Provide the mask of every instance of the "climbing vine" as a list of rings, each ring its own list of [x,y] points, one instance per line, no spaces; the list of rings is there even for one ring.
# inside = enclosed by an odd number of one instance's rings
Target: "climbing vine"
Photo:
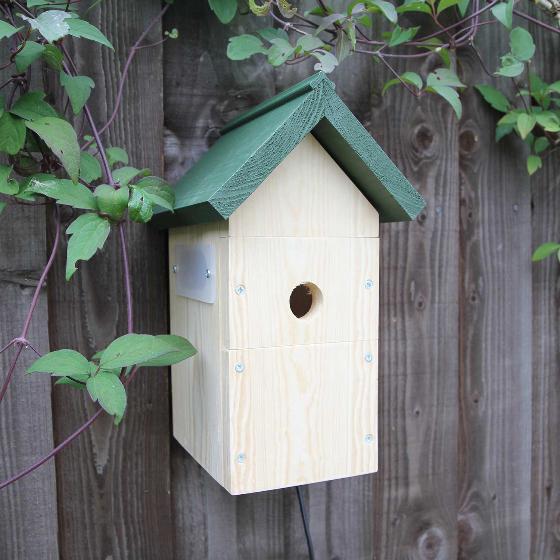
[[[173,210],[174,192],[162,178],[153,175],[149,169],[132,165],[126,150],[119,146],[106,146],[102,138],[115,119],[122,101],[124,83],[133,58],[139,49],[154,46],[144,44],[147,34],[166,12],[170,3],[150,22],[131,49],[123,70],[114,109],[108,121],[102,124],[96,123],[87,104],[95,88],[95,82],[77,67],[68,47],[71,41],[80,40],[95,42],[111,52],[114,48],[102,31],[87,21],[87,14],[100,0],[0,0],[0,46],[5,54],[0,66],[4,80],[0,85],[0,195],[0,212],[7,213],[17,204],[36,206],[47,204],[54,207],[55,238],[19,335],[5,342],[0,352],[14,351],[0,389],[0,403],[4,399],[14,378],[20,358],[24,352],[34,352],[38,357],[27,370],[27,374],[49,374],[56,378],[56,385],[64,385],[69,390],[84,391],[99,407],[95,414],[82,426],[44,457],[0,484],[1,489],[33,471],[61,450],[85,430],[104,412],[113,416],[116,424],[124,417],[127,404],[127,389],[140,367],[171,365],[192,356],[196,351],[187,340],[179,336],[139,334],[135,333],[126,230],[128,221],[149,223],[156,207]],[[60,249],[62,235],[68,236],[66,256],[66,281],[70,282],[79,269],[81,261],[86,261],[102,248],[111,234],[118,237],[124,273],[127,315],[127,332],[89,358],[72,349],[58,349],[41,357],[28,337],[31,323],[43,285]],[[59,108],[50,103],[46,89],[35,87],[44,71],[63,90],[64,98]],[[59,209],[62,205],[71,209],[75,216],[64,232]],[[175,38],[178,32],[171,30],[163,39]]]

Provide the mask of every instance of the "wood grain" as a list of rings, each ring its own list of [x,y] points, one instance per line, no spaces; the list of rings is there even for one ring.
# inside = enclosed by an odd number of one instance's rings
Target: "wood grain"
[[[61,556],[65,558],[118,559],[169,558],[173,556],[170,487],[170,426],[167,370],[163,368],[142,371],[130,387],[128,408],[124,421],[117,429],[106,416],[56,459],[59,498],[59,523],[62,531]],[[49,289],[49,304],[52,348],[74,348],[89,355],[126,331],[126,315],[123,273],[116,235],[114,230],[104,250],[87,264],[82,263],[70,284],[64,281],[64,258],[58,262]],[[140,50],[131,68],[125,89],[124,104],[110,133],[104,136],[108,145],[125,146],[129,151],[132,165],[151,168],[156,175],[162,168],[162,110],[161,47]],[[91,21],[106,33],[115,46],[117,56],[95,43],[80,40],[75,55],[78,67],[96,81],[91,107],[99,123],[105,122],[112,110],[123,62],[130,46],[161,7],[150,0],[134,1],[134,9],[119,1],[104,2],[90,14]],[[128,230],[136,331],[153,334],[168,332],[166,236],[146,226],[130,226]],[[90,417],[94,408],[88,398],[79,396],[65,386],[54,391],[55,438],[59,441]],[[146,39],[150,44],[161,38],[161,27],[157,24]]]
[[[4,210],[0,222],[0,320],[1,346],[20,334],[33,294],[46,259],[45,234],[45,206],[38,207],[11,205]],[[52,449],[53,442],[50,377],[45,375],[25,376],[25,370],[37,356],[28,348],[19,360],[14,379],[0,407],[0,479],[4,480],[18,472]],[[54,462],[50,462],[28,477],[0,491],[0,542],[2,546],[2,557],[26,560],[37,558],[58,559],[56,484]],[[38,352],[45,353],[49,350],[48,316],[46,291],[42,290],[28,337]],[[15,347],[0,355],[0,369],[3,379],[16,351]],[[25,236],[20,230],[25,223]]]
[[[555,256],[532,266],[533,337],[532,372],[533,405],[532,456],[531,558],[560,558],[560,536],[558,532],[558,521],[560,514],[560,446],[558,430],[560,423],[560,346],[560,319],[559,288],[560,266]],[[560,159],[557,153],[545,159],[543,169],[531,177],[532,207],[532,250],[542,243],[560,240]],[[550,34],[534,25],[529,28],[538,46],[539,57],[535,57],[533,69],[543,79],[549,83],[554,82],[560,74],[560,61],[557,56],[543,56],[552,41]],[[540,17],[539,10],[531,11],[533,16]]]
[[[490,558],[501,560],[526,559],[530,556],[531,411],[531,238],[529,182],[524,163],[525,155],[521,144],[510,138],[494,143],[494,128],[497,116],[484,102],[474,89],[465,94],[465,115],[461,123],[460,139],[461,155],[461,335],[460,356],[461,362],[460,393],[461,426],[459,444],[459,532],[460,536],[459,557],[471,560]],[[465,82],[476,83],[485,79],[474,53],[465,52],[461,58]],[[495,42],[496,36],[485,35],[479,46],[485,52],[502,52],[507,44]]]

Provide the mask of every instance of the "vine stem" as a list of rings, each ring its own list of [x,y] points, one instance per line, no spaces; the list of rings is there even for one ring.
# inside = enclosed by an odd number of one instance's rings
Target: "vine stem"
[[[537,19],[514,8],[513,13],[522,18],[557,34],[560,34],[560,28],[555,27],[548,24]]]
[[[13,378],[17,363],[27,342],[26,340],[31,323],[32,317],[37,305],[40,294],[49,272],[53,264],[59,246],[61,225],[57,210],[55,241],[48,260],[44,268],[37,285],[29,308],[26,316],[20,337],[15,339],[2,350],[6,349],[14,343],[20,345],[9,368],[5,379],[0,391],[0,403],[1,403]]]
[[[125,288],[127,305],[127,328],[129,334],[134,332],[133,325],[133,309],[131,285],[131,280],[127,247],[126,238],[124,228],[125,222],[121,222],[118,226],[122,257],[124,273]]]

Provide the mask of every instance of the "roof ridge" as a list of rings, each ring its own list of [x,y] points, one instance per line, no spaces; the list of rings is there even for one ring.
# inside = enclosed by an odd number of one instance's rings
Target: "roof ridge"
[[[322,86],[327,86],[330,90],[335,90],[335,84],[329,80],[324,72],[320,71],[315,73],[308,78],[279,93],[271,98],[264,101],[253,108],[232,119],[222,128],[221,132],[222,136],[256,118],[292,100]]]

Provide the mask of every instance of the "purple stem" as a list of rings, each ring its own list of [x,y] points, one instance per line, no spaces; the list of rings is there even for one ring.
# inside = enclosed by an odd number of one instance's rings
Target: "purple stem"
[[[52,266],[58,249],[60,237],[60,221],[57,215],[56,224],[56,231],[54,243],[49,258],[36,287],[19,339],[15,339],[12,343],[17,343],[19,347],[10,366],[3,384],[0,390],[0,403],[1,403],[13,378],[16,366],[25,345],[33,314],[37,305],[39,297],[47,276]]]
[[[127,248],[125,233],[124,228],[125,223],[121,222],[118,226],[123,264],[124,272],[125,287],[127,306],[127,325],[128,333],[133,333],[133,310],[131,286],[131,279],[129,267]]]
[[[555,33],[560,34],[560,29],[550,25],[535,18],[529,15],[519,11],[513,8],[513,13],[520,17],[538,25],[546,29]]]

